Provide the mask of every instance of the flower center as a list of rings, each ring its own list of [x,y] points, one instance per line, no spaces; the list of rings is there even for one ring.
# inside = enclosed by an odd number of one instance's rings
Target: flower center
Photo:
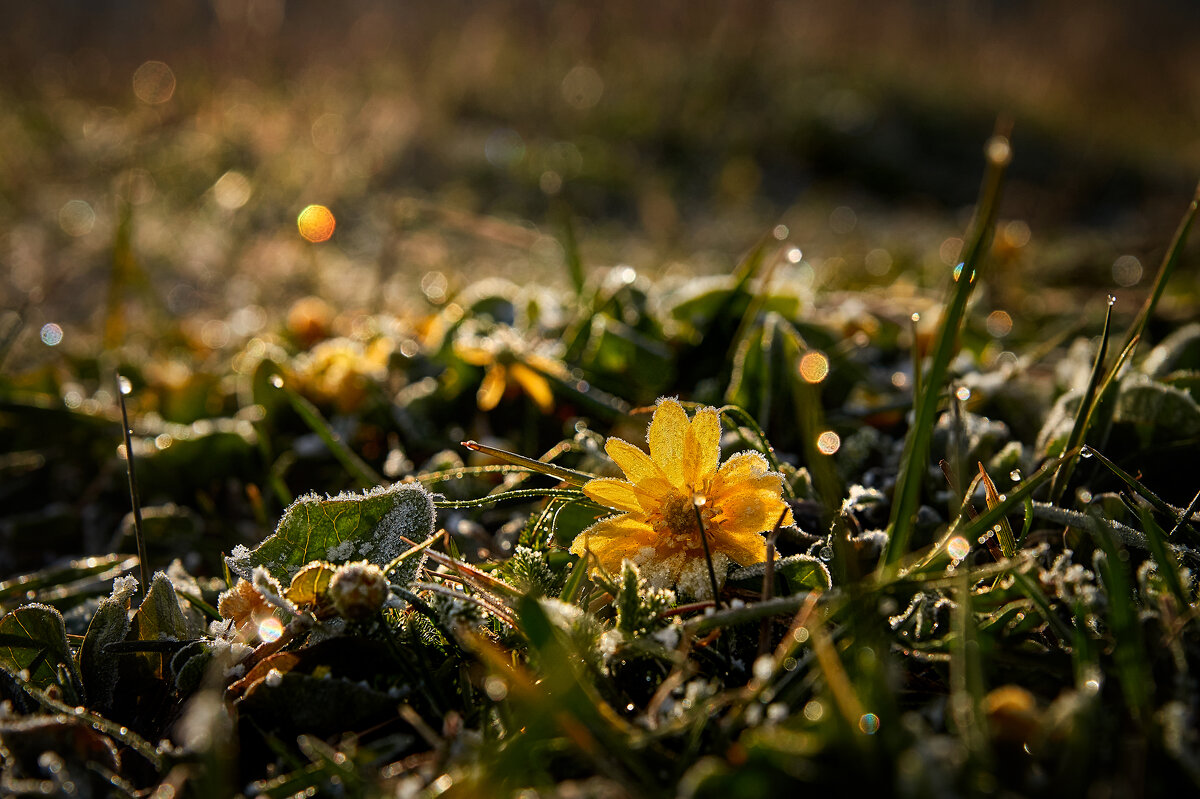
[[[698,544],[700,531],[697,512],[699,508],[699,515],[706,523],[713,514],[712,510],[697,502],[692,495],[673,492],[663,499],[659,512],[660,519],[653,525],[657,532],[675,537],[680,543],[694,546]]]

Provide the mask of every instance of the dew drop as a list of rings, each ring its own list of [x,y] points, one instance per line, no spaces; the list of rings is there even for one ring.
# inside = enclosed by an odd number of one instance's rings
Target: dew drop
[[[818,555],[821,560],[826,561],[830,561],[833,556],[833,551],[831,547],[825,546],[820,549]]]
[[[131,381],[125,376],[121,375],[118,379],[119,387],[121,394],[127,396],[131,394],[133,389]]]
[[[1086,446],[1081,449],[1080,456],[1085,459],[1093,457],[1093,451],[1090,447]]]
[[[965,402],[971,398],[971,391],[967,386],[962,386],[957,389],[955,393],[956,398],[960,401]]]
[[[270,381],[271,385],[277,388],[283,388],[284,381],[281,375],[276,374],[271,376]]]
[[[947,543],[947,550],[951,557],[956,561],[960,561],[966,557],[970,551],[970,544],[963,536],[956,536]]]
[[[1015,482],[1018,482],[1022,480],[1022,475],[1019,469],[1013,469],[1009,474],[1010,479]]]
[[[919,322],[921,318],[920,312],[913,312],[910,318],[913,323]]]
[[[1109,308],[1115,305],[1117,299],[1114,295],[1110,294],[1107,297],[1107,301]]]

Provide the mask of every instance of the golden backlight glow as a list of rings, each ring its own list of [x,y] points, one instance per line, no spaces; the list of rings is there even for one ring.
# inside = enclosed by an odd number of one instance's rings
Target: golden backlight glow
[[[298,218],[298,228],[302,237],[311,242],[316,243],[327,241],[332,235],[336,226],[336,221],[333,214],[327,207],[320,205],[308,205],[300,214]]]

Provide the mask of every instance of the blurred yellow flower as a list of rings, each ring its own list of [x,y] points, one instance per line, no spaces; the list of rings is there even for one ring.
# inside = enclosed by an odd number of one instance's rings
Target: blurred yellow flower
[[[554,410],[554,396],[548,375],[567,380],[569,374],[561,362],[550,356],[539,352],[511,327],[500,326],[485,335],[474,330],[455,341],[454,350],[458,357],[467,364],[486,369],[477,394],[477,406],[482,411],[489,411],[496,407],[510,385],[518,386],[538,407],[544,415]]]
[[[720,587],[730,562],[748,566],[765,560],[765,533],[784,514],[784,525],[794,522],[781,493],[782,475],[771,471],[765,458],[757,452],[742,452],[720,464],[719,442],[721,427],[717,409],[701,407],[690,421],[678,400],[661,398],[648,428],[649,455],[623,439],[608,438],[605,449],[628,479],[602,478],[589,481],[582,490],[590,499],[624,513],[601,520],[582,532],[572,544],[571,552],[581,556],[590,551],[599,564],[591,570],[618,574],[625,559],[637,564],[643,577],[655,588],[678,588],[686,595],[700,599],[712,598],[701,534],[706,535]]]
[[[394,343],[383,337],[365,343],[345,338],[329,339],[318,343],[312,349],[295,358],[291,380],[301,391],[319,403],[332,403],[341,413],[350,413],[359,409],[366,401],[370,384],[385,381]]]

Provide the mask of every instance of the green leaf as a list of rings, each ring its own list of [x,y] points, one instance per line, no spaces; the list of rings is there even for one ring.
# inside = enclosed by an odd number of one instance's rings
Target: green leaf
[[[150,588],[133,617],[129,640],[141,642],[184,641],[193,638],[171,582],[164,572],[157,572],[152,579]],[[156,652],[144,652],[136,656],[155,678],[162,679],[166,673],[164,655]]]
[[[252,551],[240,546],[225,560],[233,573],[248,579],[256,566],[263,566],[277,579],[287,583],[304,566],[315,559],[337,563],[365,560],[383,567],[411,546],[404,539],[418,543],[427,539],[433,532],[435,516],[432,495],[418,484],[398,484],[390,487],[372,489],[362,493],[343,493],[331,498],[310,494],[300,498],[286,510],[275,532]],[[407,560],[393,577],[398,580],[410,580],[419,568],[421,558]]]
[[[46,605],[30,604],[17,609],[0,618],[0,667],[14,673],[29,669],[29,681],[35,686],[43,689],[53,684],[59,684],[58,666],[66,666],[75,684],[79,682],[67,639],[63,616],[55,609]]]
[[[125,640],[130,630],[130,621],[128,615],[129,599],[133,591],[131,587],[128,591],[115,590],[113,595],[101,601],[90,623],[79,651],[79,666],[82,680],[92,707],[103,710],[111,706],[118,678],[119,657],[106,651],[109,645]]]
[[[831,575],[829,570],[823,562],[817,558],[803,554],[797,554],[781,559],[776,565],[776,570],[787,578],[789,588],[792,593],[808,590],[826,591],[831,588]]]
[[[330,583],[336,572],[335,568],[324,562],[315,561],[303,567],[292,580],[284,595],[291,603],[298,605],[316,605],[321,603],[324,599]]]

